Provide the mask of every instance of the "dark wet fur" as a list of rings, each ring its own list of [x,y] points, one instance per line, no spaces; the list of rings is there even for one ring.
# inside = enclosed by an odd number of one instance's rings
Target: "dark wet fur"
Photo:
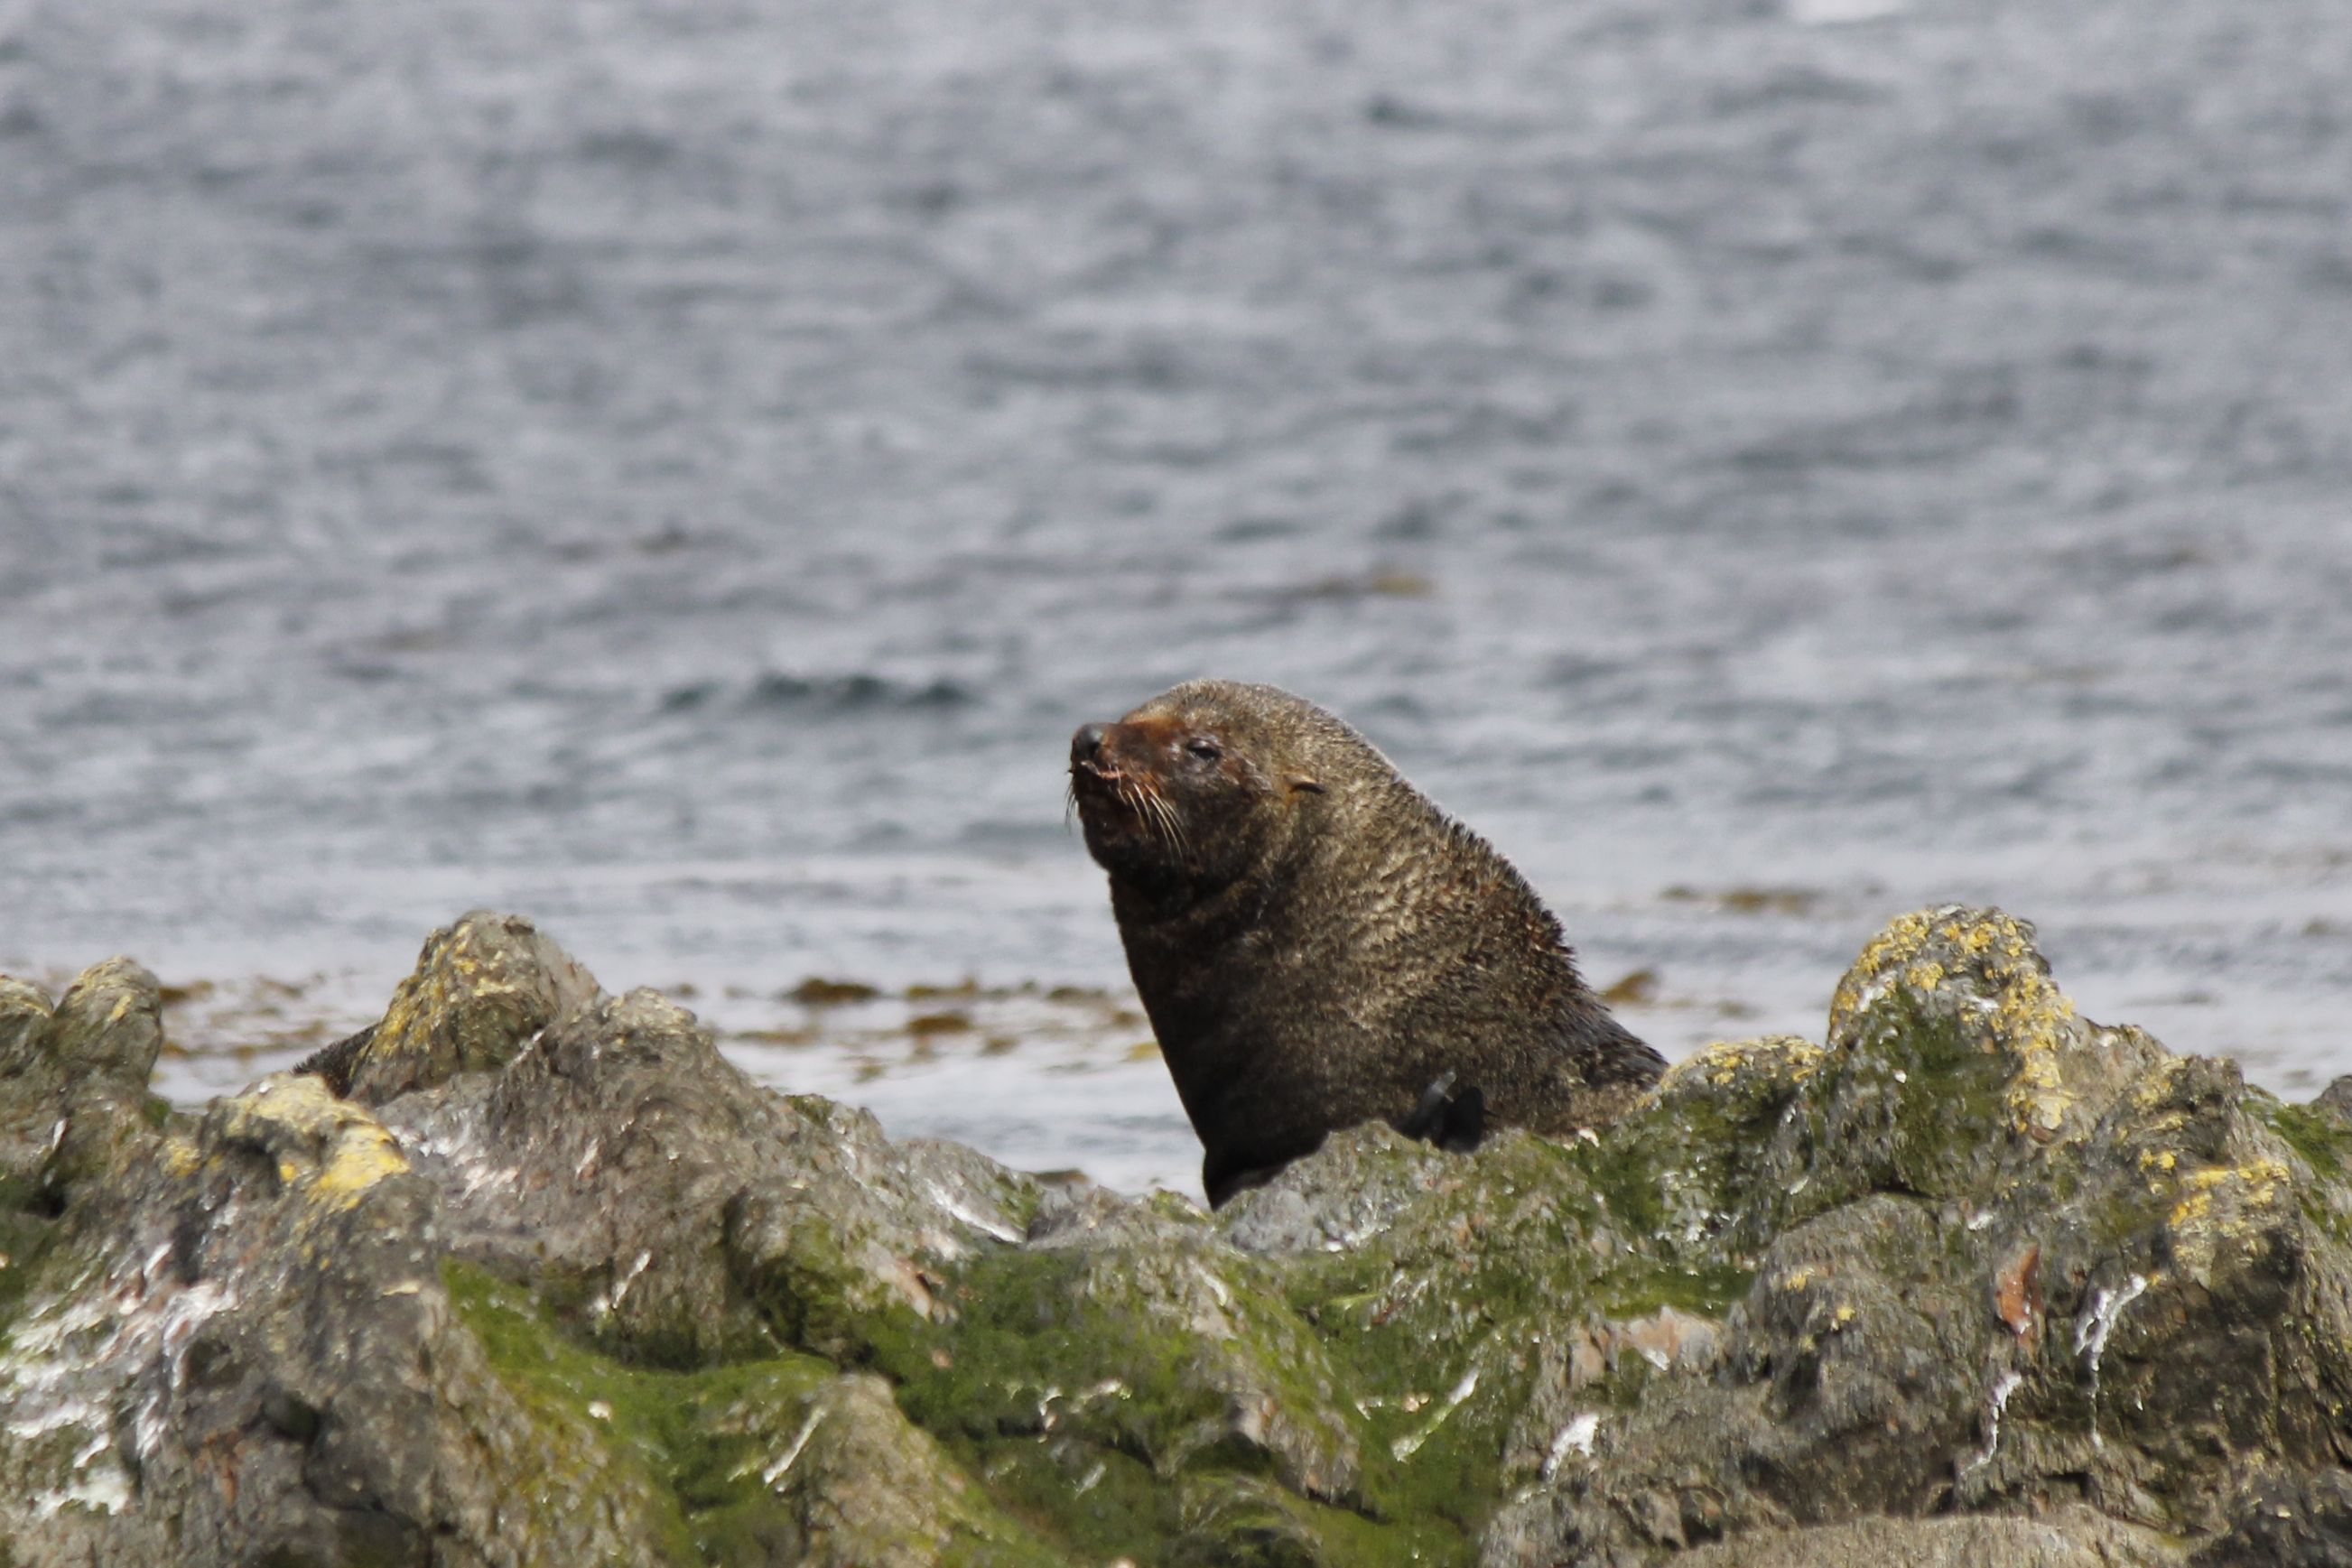
[[[299,1061],[291,1070],[294,1073],[314,1075],[322,1079],[333,1093],[340,1097],[350,1093],[352,1072],[361,1056],[373,1040],[377,1025],[372,1023],[357,1032],[325,1047]]]
[[[1322,709],[1273,687],[1197,681],[1162,694],[1103,732],[1100,755],[1073,756],[1073,795],[1091,851],[1106,868],[1131,972],[1205,1154],[1204,1180],[1213,1203],[1266,1178],[1339,1128],[1378,1118],[1446,1146],[1473,1146],[1490,1124],[1563,1134],[1621,1115],[1660,1074],[1663,1060],[1618,1024],[1580,980],[1559,925],[1518,874],[1481,839],[1420,794],[1361,737]],[[1213,740],[1216,760],[1194,758],[1186,747]]]

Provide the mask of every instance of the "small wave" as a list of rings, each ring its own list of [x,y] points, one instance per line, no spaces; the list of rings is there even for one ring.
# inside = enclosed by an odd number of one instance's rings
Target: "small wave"
[[[1837,26],[1881,20],[1897,16],[1908,9],[1908,0],[1789,0],[1786,10],[1790,20],[1804,26]]]
[[[919,684],[863,673],[815,677],[770,671],[753,681],[742,697],[743,707],[849,715],[872,712],[960,708],[978,704],[978,695],[963,684],[942,677]]]
[[[864,673],[835,675],[806,675],[767,671],[744,685],[713,678],[690,682],[667,688],[657,700],[664,713],[692,713],[723,703],[746,711],[787,711],[804,714],[851,715],[879,712],[943,710],[974,706],[979,695],[965,685],[943,677],[926,682],[901,681]]]

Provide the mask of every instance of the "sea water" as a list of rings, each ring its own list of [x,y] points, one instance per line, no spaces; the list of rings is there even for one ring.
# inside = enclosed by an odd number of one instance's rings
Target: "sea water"
[[[2303,1096],[2352,1063],[2352,32],[2335,4],[1519,0],[1433,4],[884,0],[856,6],[499,0],[429,6],[12,0],[0,29],[0,962],[50,981],[121,949],[183,988],[164,1083],[184,1098],[230,1087],[377,1011],[427,929],[476,904],[532,915],[612,986],[660,985],[706,1014],[762,1077],[874,1105],[893,1133],[947,1133],[1022,1165],[1188,1185],[1197,1154],[1132,1001],[1101,883],[1063,814],[1066,735],[1191,674],[1276,681],[1340,711],[1528,872],[1633,1026],[1675,1055],[1713,1036],[1819,1030],[1838,973],[1892,914],[1952,899],[2026,915],[2080,1005]],[[878,988],[847,1009],[791,999],[811,975]]]

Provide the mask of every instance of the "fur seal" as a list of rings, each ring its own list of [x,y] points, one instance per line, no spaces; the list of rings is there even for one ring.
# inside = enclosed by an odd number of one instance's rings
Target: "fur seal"
[[[1070,790],[1090,854],[1106,871],[1129,968],[1187,1113],[1204,1146],[1203,1185],[1216,1206],[1317,1148],[1329,1132],[1377,1118],[1450,1147],[1475,1146],[1486,1120],[1561,1134],[1619,1116],[1663,1071],[1663,1058],[1619,1025],[1580,979],[1559,923],[1499,853],[1412,787],[1374,747],[1333,714],[1275,686],[1196,679],[1153,697],[1115,723],[1084,725],[1072,738]]]

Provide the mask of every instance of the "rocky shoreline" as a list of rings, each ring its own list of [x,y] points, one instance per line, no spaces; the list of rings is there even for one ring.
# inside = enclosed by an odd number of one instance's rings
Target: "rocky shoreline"
[[[1465,1158],[1361,1128],[1212,1218],[1185,1198],[1040,1180],[950,1143],[888,1141],[862,1112],[754,1084],[683,1009],[645,990],[614,998],[527,921],[478,914],[435,935],[380,1020],[319,1066],[183,1113],[149,1092],[163,1025],[154,978],[123,958],[88,969],[61,998],[0,983],[0,1563],[46,1564],[1036,1563],[2323,1564],[2352,1561],[2352,1091],[2289,1106],[2212,1061],[2077,1017],[2018,920],[1955,907],[1896,920],[1840,983],[1823,1042],[1778,1037],[1720,1044],[1685,1061],[1627,1123],[1565,1145],[1511,1133]]]

